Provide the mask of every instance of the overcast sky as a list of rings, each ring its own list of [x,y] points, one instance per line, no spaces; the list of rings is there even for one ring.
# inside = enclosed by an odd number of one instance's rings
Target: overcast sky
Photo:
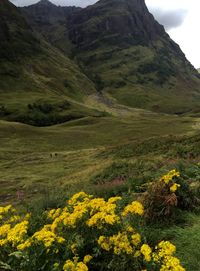
[[[160,23],[164,25],[166,30],[174,41],[178,43],[188,59],[196,68],[200,68],[200,52],[199,54],[200,46],[200,37],[199,33],[200,21],[200,14],[199,16],[200,8],[200,0],[146,0],[146,3],[149,9]],[[52,0],[53,3],[67,6],[71,5],[75,5],[84,7],[88,5],[96,2],[96,0]],[[38,2],[38,0],[10,0],[16,5],[22,6],[32,4]]]

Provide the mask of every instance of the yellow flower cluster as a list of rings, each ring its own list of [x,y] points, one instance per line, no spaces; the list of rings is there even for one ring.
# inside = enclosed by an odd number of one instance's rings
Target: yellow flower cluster
[[[170,188],[170,192],[175,193],[180,186],[180,184],[174,183]]]
[[[53,220],[51,227],[51,230],[54,231],[61,225],[74,228],[79,224],[83,217],[87,217],[86,222],[87,226],[92,227],[102,228],[105,224],[112,225],[119,222],[120,220],[119,216],[116,213],[116,209],[117,207],[116,202],[122,198],[120,197],[113,197],[106,201],[102,198],[94,198],[90,195],[83,192],[78,192],[80,193],[74,195],[68,202],[68,206],[62,209],[52,210],[48,213],[48,217]]]
[[[51,247],[53,243],[64,243],[65,241],[66,240],[62,237],[58,236],[53,232],[51,230],[51,225],[46,225],[39,231],[35,232],[33,236],[28,239],[23,243],[21,243],[18,247],[19,250],[23,250],[38,242],[41,242],[46,248],[50,248]]]
[[[12,227],[11,228],[11,224],[5,224],[0,227],[0,246],[3,246],[9,244],[15,247],[19,244],[24,241],[24,239],[27,233],[28,227],[29,222],[25,220],[19,223],[18,223]]]
[[[141,203],[137,201],[133,201],[132,203],[126,206],[122,214],[124,216],[128,215],[129,214],[134,214],[142,216],[144,212],[144,208],[142,204]]]
[[[185,270],[181,265],[179,259],[173,256],[173,255],[176,251],[176,247],[168,241],[162,241],[156,247],[156,251],[157,252],[153,253],[153,258],[155,262],[159,262],[161,263],[161,267],[160,271],[172,271],[170,270],[177,271],[185,271]]]
[[[137,250],[136,250],[138,246],[141,242],[141,235],[134,230],[131,226],[128,226],[126,230],[127,231],[119,232],[112,236],[108,237],[104,236],[100,236],[98,240],[98,243],[103,250],[109,251],[113,250],[114,254],[115,254],[117,255],[125,253],[124,254],[132,255],[135,257],[140,256],[140,252],[139,255]]]
[[[166,182],[164,183],[168,184],[172,181],[174,177],[180,177],[180,173],[174,169],[174,170],[169,171],[166,175],[162,176],[160,179],[161,182]]]
[[[84,258],[83,262],[79,262],[78,260],[80,259],[77,257],[73,257],[74,261],[71,260],[67,260],[64,265],[63,270],[66,271],[88,271],[88,268],[86,264],[90,262],[92,258],[92,256],[88,255],[87,254]]]
[[[141,250],[141,253],[144,257],[145,261],[149,262],[150,260],[151,262],[151,256],[152,250],[149,246],[148,244],[143,244],[141,247],[140,252]]]
[[[14,211],[14,208],[13,210],[12,205],[8,205],[4,207],[1,207],[0,205],[0,220],[2,220],[5,214],[6,214],[10,211]]]
[[[82,192],[79,192],[75,194],[69,199],[68,204],[71,205],[75,205],[81,201],[85,201],[84,200],[89,198],[92,197],[85,193],[86,192],[81,191]]]
[[[5,245],[7,242],[7,235],[10,230],[11,226],[10,224],[5,224],[1,226],[0,227],[0,247]]]
[[[33,235],[32,239],[34,239],[38,241],[43,243],[45,247],[51,247],[54,242],[61,243],[65,242],[65,239],[62,237],[57,236],[54,232],[51,231],[51,225],[45,225],[41,230],[37,232]]]
[[[0,225],[0,249],[4,249],[10,253],[17,250],[24,251],[30,256],[40,249],[36,249],[36,246],[45,251],[47,256],[55,254],[57,259],[58,255],[62,254],[60,262],[56,262],[53,266],[53,270],[60,270],[59,268],[63,266],[63,271],[88,271],[92,256],[86,255],[81,262],[78,256],[89,248],[89,251],[96,251],[105,253],[109,251],[108,255],[121,255],[134,263],[138,263],[138,271],[142,267],[152,266],[160,268],[160,271],[185,271],[177,258],[173,256],[177,248],[168,241],[161,241],[154,250],[147,244],[142,242],[142,237],[138,231],[132,227],[133,220],[127,215],[138,216],[142,216],[144,212],[144,207],[140,202],[134,201],[123,208],[123,203],[119,204],[122,198],[120,197],[113,197],[107,200],[100,198],[96,198],[83,192],[74,195],[68,202],[67,207],[50,210],[47,214],[47,224],[45,224],[37,231],[28,236],[29,230],[29,213],[24,218],[12,213],[10,217],[6,215]],[[0,215],[4,216],[12,210],[12,206],[7,207],[0,207]],[[63,260],[63,255],[74,255],[76,256],[72,259],[68,258],[64,264]]]
[[[169,188],[171,193],[175,193],[176,192],[179,187],[180,189],[180,184],[177,184],[175,181],[173,184],[173,178],[176,177],[180,177],[180,173],[174,169],[174,170],[169,171],[166,175],[162,176],[159,181],[162,182],[163,182],[167,185],[171,185],[170,186]]]
[[[180,264],[180,262],[178,258],[171,256],[167,256],[169,257],[165,257],[164,262],[164,263],[161,267],[160,271],[172,271],[170,270],[177,271],[185,271],[185,270]]]
[[[113,248],[114,254],[118,255],[124,253],[128,254],[128,255],[133,253],[133,249],[129,241],[127,234],[123,232],[119,232],[119,233],[110,237],[100,236],[98,242],[98,243],[104,250],[109,251]]]

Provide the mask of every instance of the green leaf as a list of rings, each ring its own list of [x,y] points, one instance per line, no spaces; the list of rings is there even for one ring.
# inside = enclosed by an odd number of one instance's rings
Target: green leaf
[[[12,270],[11,266],[1,261],[0,262],[0,269],[5,270]]]

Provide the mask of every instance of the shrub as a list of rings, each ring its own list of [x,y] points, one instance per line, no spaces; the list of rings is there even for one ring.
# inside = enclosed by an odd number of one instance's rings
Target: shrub
[[[165,175],[161,177],[158,181],[155,181],[149,184],[146,192],[143,196],[142,200],[146,208],[145,214],[148,220],[155,222],[155,220],[160,220],[165,221],[171,218],[175,218],[178,210],[190,210],[194,208],[198,202],[197,198],[188,181],[188,179],[184,179],[177,170],[173,169]]]
[[[63,208],[53,209],[45,212],[41,219],[42,224],[34,225],[30,222],[34,214],[19,215],[12,206],[0,207],[0,268],[9,270],[22,271],[48,270],[61,271],[113,270],[128,270],[133,271],[146,270],[165,271],[163,270],[185,271],[180,262],[174,255],[176,247],[168,241],[162,241],[155,247],[150,247],[142,233],[142,218],[144,211],[144,207],[140,202],[134,201],[127,204],[125,199],[118,197],[109,198],[107,201],[102,198],[96,198],[83,192],[79,192],[69,199],[67,205]]]
[[[9,115],[10,113],[8,109],[3,105],[1,106],[0,104],[0,117],[4,117]]]

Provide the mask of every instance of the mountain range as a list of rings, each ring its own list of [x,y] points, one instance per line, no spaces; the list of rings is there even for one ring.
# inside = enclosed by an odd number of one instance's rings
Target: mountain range
[[[127,111],[138,108],[156,112],[174,114],[182,114],[199,109],[200,98],[200,79],[199,74],[186,58],[180,48],[169,36],[148,10],[144,0],[100,0],[95,4],[85,8],[56,6],[47,0],[42,0],[36,4],[21,8],[17,8],[7,0],[1,0],[0,5],[0,115],[2,119],[13,120],[41,126],[49,125],[87,116],[103,116],[111,112],[110,108],[119,108]]]

